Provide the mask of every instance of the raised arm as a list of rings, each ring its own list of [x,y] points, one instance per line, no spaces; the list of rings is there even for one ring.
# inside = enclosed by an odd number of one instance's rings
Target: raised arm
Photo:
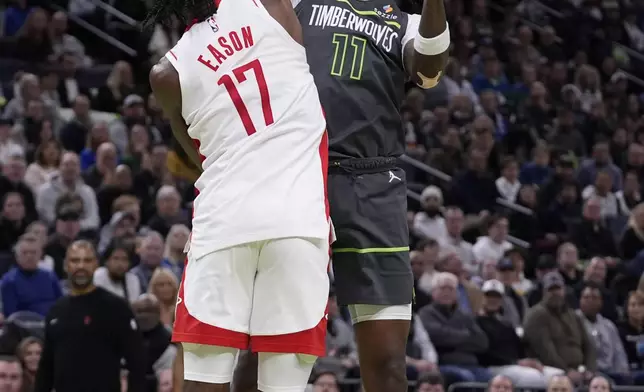
[[[181,110],[182,105],[179,75],[172,65],[166,58],[162,58],[150,71],[149,79],[152,90],[165,115],[169,118],[172,131],[174,136],[184,150],[191,161],[202,171],[201,158],[192,138],[188,135],[188,127],[183,118]]]
[[[446,18],[443,0],[424,0],[422,11],[421,15],[409,14],[409,21],[404,38],[403,59],[405,67],[410,78],[420,87],[426,89],[436,87],[447,62],[449,54],[450,38],[449,28]]]

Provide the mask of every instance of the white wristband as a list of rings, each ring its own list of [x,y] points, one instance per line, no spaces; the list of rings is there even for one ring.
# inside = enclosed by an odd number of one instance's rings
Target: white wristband
[[[423,55],[428,55],[428,56],[441,54],[449,49],[451,41],[450,36],[449,24],[446,21],[446,29],[439,35],[435,37],[429,38],[422,37],[419,31],[414,39],[414,49],[419,53]]]

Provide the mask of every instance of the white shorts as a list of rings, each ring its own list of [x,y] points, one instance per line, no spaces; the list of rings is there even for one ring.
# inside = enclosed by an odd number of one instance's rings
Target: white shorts
[[[250,346],[254,352],[295,353],[325,356],[326,312],[329,291],[328,266],[328,240],[301,238],[285,238],[245,244],[211,253],[197,260],[187,261],[178,297],[173,335],[173,341],[178,342],[246,349]]]

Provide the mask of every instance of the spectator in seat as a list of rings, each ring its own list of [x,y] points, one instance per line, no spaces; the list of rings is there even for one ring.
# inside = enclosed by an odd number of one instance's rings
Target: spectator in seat
[[[528,355],[540,361],[547,366],[563,369],[575,384],[581,384],[590,380],[597,368],[597,358],[594,344],[575,312],[567,305],[565,297],[565,284],[561,275],[557,272],[551,272],[543,277],[544,294],[541,302],[529,310],[524,327],[524,338],[528,346]]]
[[[551,233],[555,235],[557,240],[561,241],[566,239],[572,227],[581,220],[582,207],[579,200],[579,193],[577,184],[573,181],[562,183],[558,193],[554,201],[549,206],[540,206],[543,210],[541,213],[541,226],[546,233]]]
[[[614,267],[616,260],[614,259],[618,254],[617,246],[612,233],[605,225],[601,219],[601,201],[596,198],[591,198],[585,202],[583,210],[583,217],[581,222],[571,228],[570,241],[577,245],[581,259],[586,259],[595,256],[599,256],[610,257],[611,263],[610,267]]]
[[[596,287],[600,290],[602,298],[602,307],[600,312],[602,316],[613,322],[617,322],[619,315],[617,309],[618,307],[613,294],[610,290],[606,288],[607,264],[604,258],[599,257],[595,257],[591,259],[583,273],[583,279],[574,287],[575,291],[576,297],[580,299],[582,290],[588,285],[592,285]]]
[[[486,260],[500,260],[506,251],[512,248],[512,245],[507,240],[509,225],[508,219],[501,215],[492,215],[487,220],[487,236],[479,237],[473,247],[474,258],[479,262]]]
[[[52,177],[57,174],[60,166],[61,150],[60,146],[57,141],[53,140],[42,142],[37,148],[34,155],[35,160],[27,168],[25,174],[24,181],[27,186],[29,186],[32,192],[36,193],[40,187]]]
[[[603,317],[599,312],[602,307],[602,295],[600,287],[591,284],[582,289],[580,300],[580,307],[577,312],[585,327],[588,335],[593,341],[597,355],[597,369],[604,374],[608,375],[619,384],[629,383],[629,364],[616,326],[609,320]]]
[[[637,172],[633,171],[629,171],[625,173],[624,184],[624,189],[615,194],[618,200],[619,208],[621,215],[629,215],[636,206],[642,202],[641,184]]]
[[[0,379],[0,390],[4,392],[23,392],[23,369],[18,359],[12,356],[0,356],[0,374],[4,375]]]
[[[49,238],[45,246],[45,253],[52,257],[54,265],[53,269],[55,273],[60,279],[64,279],[66,275],[64,268],[64,261],[68,246],[72,244],[75,240],[79,239],[81,230],[80,223],[80,214],[77,208],[69,203],[70,198],[63,198],[63,202],[57,212],[56,220],[54,224],[54,232]]]
[[[630,143],[628,149],[626,156],[626,161],[625,170],[628,172],[635,172],[637,175],[640,184],[644,183],[644,145],[637,143]]]
[[[41,8],[33,8],[30,12],[24,24],[16,34],[12,53],[14,59],[36,63],[44,63],[49,59],[53,52],[51,41],[48,33],[48,27],[49,19],[47,11]]]
[[[622,344],[625,350],[631,373],[633,380],[636,385],[644,385],[644,295],[638,291],[632,291],[629,295],[627,300],[624,319],[617,324],[618,329]]]
[[[569,377],[561,375],[563,376],[556,376],[551,378],[548,385],[546,392],[574,392],[574,387],[572,381]]]
[[[440,262],[439,258],[440,246],[434,239],[424,239],[419,246],[420,250],[411,252],[410,257],[412,260],[412,271],[414,275],[414,287],[418,294],[420,294],[424,297],[427,297],[427,303],[431,302],[429,296],[431,292],[434,278],[436,274],[436,269]]]
[[[155,270],[162,265],[163,260],[164,244],[163,237],[158,233],[153,231],[144,237],[139,251],[140,263],[130,271],[140,279],[141,287],[144,292],[148,291],[150,281]]]
[[[144,294],[132,303],[132,309],[137,323],[140,328],[143,335],[143,345],[146,351],[146,379],[148,386],[147,391],[155,391],[157,387],[157,378],[162,371],[171,370],[177,351],[176,346],[171,343],[171,333],[160,320],[159,305],[158,301],[152,294]]]
[[[437,370],[438,359],[436,351],[430,339],[428,334],[418,316],[413,313],[412,317],[410,330],[407,343],[407,375],[409,379],[417,379],[422,374]]]
[[[507,257],[497,263],[497,274],[498,279],[503,285],[504,289],[503,296],[503,312],[504,316],[513,326],[518,327],[522,325],[528,306],[526,300],[514,290],[512,285],[515,280],[517,267],[513,261]]]
[[[486,153],[480,149],[473,148],[469,150],[468,165],[468,169],[456,175],[452,183],[452,188],[451,192],[454,200],[454,204],[461,206],[465,214],[479,214],[484,211],[491,211],[496,205],[496,200],[499,196],[494,179],[488,171],[487,159],[488,157]],[[472,189],[477,189],[476,193],[472,193]]]
[[[129,138],[128,131],[134,124],[138,124],[147,125],[147,120],[145,108],[145,101],[141,96],[134,94],[130,94],[123,99],[122,112],[122,117],[110,123],[109,126],[110,139],[117,147],[120,153],[124,154],[128,149]]]
[[[72,105],[73,117],[64,125],[60,131],[60,139],[63,146],[66,150],[80,154],[86,146],[86,141],[93,128],[99,124],[106,126],[102,123],[94,124],[91,115],[91,103],[88,96],[82,94],[77,96],[73,100]]]
[[[420,376],[416,383],[415,392],[445,392],[444,385],[445,383],[441,374],[437,371],[431,371],[433,372],[428,372]]]
[[[505,252],[504,257],[510,260],[514,267],[514,272],[510,279],[512,287],[519,296],[523,297],[534,287],[534,283],[532,281],[525,277],[525,268],[526,264],[524,252],[518,248],[513,248]]]
[[[117,61],[114,65],[112,69],[105,85],[100,87],[96,99],[96,109],[101,111],[113,113],[118,113],[121,108],[121,104],[128,95],[134,93],[135,90],[134,77],[131,65],[125,61]],[[124,152],[121,149],[119,145],[119,151]]]
[[[558,146],[564,151],[570,151],[577,156],[584,156],[586,153],[586,147],[583,136],[580,131],[576,126],[574,119],[574,112],[569,108],[564,106],[557,109],[557,119],[555,128],[547,135],[547,139],[551,145]]]
[[[4,12],[3,18],[4,26],[3,36],[7,37],[11,37],[17,34],[20,29],[24,24],[31,10],[27,0],[14,0],[8,2],[8,6]]]
[[[55,206],[58,199],[63,195],[67,193],[76,193],[82,200],[83,207],[81,223],[81,229],[89,231],[98,229],[100,222],[98,214],[98,208],[95,193],[89,186],[85,184],[80,176],[80,164],[78,155],[72,152],[65,152],[62,157],[59,171],[59,175],[53,177],[39,189],[36,203],[39,214],[42,219],[49,224],[53,224],[55,217]]]
[[[80,85],[77,80],[77,73],[79,66],[81,60],[77,58],[75,54],[71,52],[63,52],[63,54],[58,57],[58,61],[60,72],[60,77],[57,90],[60,98],[61,106],[65,108],[70,108],[76,102],[76,98],[81,96],[90,97],[91,95],[90,91]]]
[[[96,157],[96,163],[86,171],[83,175],[84,182],[94,190],[98,190],[100,186],[107,182],[111,182],[113,179],[114,173],[118,163],[118,155],[115,145],[109,142],[101,144],[97,150]]]
[[[590,185],[585,188],[582,193],[582,199],[587,200],[590,198],[595,198],[599,200],[601,207],[600,216],[604,219],[609,219],[614,218],[621,214],[619,203],[616,194],[611,191],[612,185],[612,180],[610,172],[607,170],[603,169],[598,171],[595,178],[594,185]]]
[[[580,261],[579,260],[579,255],[577,247],[572,242],[567,242],[562,244],[561,244],[557,250],[557,261],[558,269],[565,282],[566,286],[573,286],[579,283],[582,278],[582,272],[579,268]]]
[[[488,384],[486,392],[514,392],[514,385],[511,379],[505,376],[501,375],[497,375],[492,378]]]
[[[627,227],[620,240],[619,246],[621,257],[626,260],[633,259],[644,247],[644,203],[637,205],[631,212]]]
[[[436,278],[432,291],[433,303],[420,310],[418,316],[433,341],[438,354],[440,372],[447,377],[455,377],[458,381],[473,382],[486,382],[492,377],[488,370],[480,366],[477,356],[485,352],[489,346],[486,335],[477,325],[472,315],[460,310],[457,299],[458,294],[457,289],[459,282],[456,275],[449,273],[439,273]]]
[[[99,146],[109,141],[109,134],[107,124],[104,122],[95,122],[87,135],[86,141],[80,154],[81,166],[81,170],[85,171],[96,163],[96,154]]]
[[[457,301],[461,312],[471,315],[475,315],[480,311],[482,304],[482,293],[478,287],[473,283],[467,280],[466,272],[464,271],[462,262],[457,253],[448,251],[441,256],[439,270],[450,273],[457,277],[459,280],[457,287]]]
[[[175,275],[176,279],[181,280],[185,264],[186,257],[184,250],[189,239],[190,231],[184,224],[176,224],[171,227],[166,239],[166,245],[164,253],[164,258],[167,269],[168,267]]]
[[[26,211],[26,215],[31,219],[37,218],[36,208],[34,199],[34,195],[28,186],[24,183],[24,179],[26,167],[25,156],[22,154],[13,154],[4,161],[2,162],[2,173],[0,176],[0,199],[3,199],[6,193],[13,192],[19,193],[22,196]]]
[[[11,314],[21,311],[30,311],[45,316],[56,300],[63,295],[57,277],[51,272],[39,269],[38,264],[42,256],[42,247],[38,238],[32,235],[26,234],[21,237],[16,245],[15,253],[17,266],[13,268],[3,276],[0,282],[0,289],[4,315],[8,318]]]
[[[68,25],[68,18],[64,11],[57,11],[52,15],[49,28],[50,32],[50,37],[52,41],[52,46],[54,55],[59,56],[65,53],[74,56],[80,65],[89,65],[85,55],[85,48],[81,42],[75,37],[67,33]]]
[[[446,229],[446,236],[440,239],[439,239],[441,247],[450,247],[459,254],[459,256],[463,263],[465,268],[470,275],[474,275],[478,273],[479,265],[475,261],[472,244],[466,241],[462,237],[465,225],[465,217],[462,210],[459,207],[451,206],[446,208],[444,212]]]
[[[495,375],[503,375],[509,377],[518,388],[544,388],[548,379],[554,375],[563,374],[563,370],[550,367],[545,367],[537,360],[525,357],[521,337],[522,329],[511,324],[505,316],[504,312],[505,308],[504,299],[506,287],[499,280],[488,280],[483,284],[484,299],[482,312],[477,318],[477,323],[486,335],[489,343],[487,351],[479,356],[480,364],[486,367]]]
[[[33,221],[27,228],[25,232],[33,235],[37,237],[43,248],[45,248],[48,242],[48,228],[43,222],[37,221]],[[45,253],[43,257],[39,263],[39,268],[49,271],[54,271],[54,259],[49,255]]]
[[[432,238],[440,241],[447,236],[445,220],[442,215],[443,201],[442,191],[436,186],[431,185],[422,190],[420,203],[423,210],[415,215],[413,230],[419,235],[426,238]]]
[[[357,359],[357,348],[351,325],[344,320],[341,315],[338,306],[335,290],[331,287],[329,294],[327,331],[326,338],[326,356],[319,359],[314,369],[321,369],[333,371],[335,373],[343,375],[355,368],[358,364]]]
[[[2,209],[0,217],[0,252],[10,252],[12,248],[16,243],[18,239],[25,231],[30,222],[26,218],[24,203],[21,195],[16,192],[8,192],[2,201]]]
[[[171,331],[174,321],[174,315],[179,287],[179,280],[170,269],[163,267],[156,269],[153,274],[148,289],[148,293],[155,296],[159,303],[161,322]]]
[[[313,392],[339,392],[338,379],[334,372],[327,371],[322,372],[318,372],[312,376],[313,382]]]
[[[564,184],[570,183],[575,180],[574,176],[575,170],[574,171],[575,162],[574,158],[568,155],[560,155],[555,162],[555,168],[554,172],[540,187],[538,198],[540,206],[550,206],[555,200]]]
[[[104,266],[99,267],[95,272],[93,278],[94,284],[130,302],[135,301],[143,293],[139,279],[134,273],[129,271],[133,254],[131,246],[118,240],[111,243],[107,249],[103,254]]]
[[[20,155],[24,156],[25,152],[23,147],[19,144],[14,141],[11,137],[13,122],[12,120],[0,118],[0,164],[4,164],[8,159],[11,155]]]
[[[186,211],[181,210],[181,196],[175,187],[168,185],[164,185],[158,190],[156,200],[156,214],[148,221],[148,225],[151,229],[160,233],[165,238],[168,234],[171,227],[176,224],[189,224],[188,217],[185,212]]]
[[[590,382],[588,388],[588,392],[612,392],[613,388],[612,388],[611,384],[607,378],[600,376],[595,376]]]
[[[128,211],[119,211],[114,213],[109,223],[104,226],[101,231],[99,244],[98,248],[100,253],[104,252],[112,241],[117,240],[126,240],[136,236],[137,232],[137,221],[135,215]]]
[[[133,196],[134,192],[133,187],[133,177],[132,172],[129,166],[120,163],[104,180],[102,184],[97,191],[97,199],[101,221],[101,222],[105,223],[109,222],[113,213],[113,205],[116,200],[125,195]]]
[[[521,185],[518,179],[519,167],[516,159],[509,157],[504,157],[501,162],[501,176],[495,182],[497,189],[502,198],[514,203],[517,199]]]
[[[35,377],[37,370],[43,347],[42,341],[35,337],[28,337],[23,339],[18,346],[16,353],[23,369],[23,392],[28,392],[33,391],[35,381]]]
[[[168,147],[162,144],[154,144],[151,148],[150,154],[146,156],[147,164],[142,166],[140,171],[136,174],[134,183],[135,185],[135,192],[144,205],[151,205],[155,203],[158,190],[164,185],[168,184],[168,176],[169,172],[167,167]]]
[[[585,187],[594,183],[597,175],[600,170],[605,170],[612,179],[612,191],[617,191],[622,189],[622,173],[621,169],[611,162],[610,149],[609,143],[605,141],[598,141],[593,148],[592,157],[582,162],[577,178],[581,186]]]
[[[546,143],[540,143],[533,149],[533,160],[523,165],[520,172],[519,179],[520,183],[526,185],[531,185],[529,184],[540,186],[552,173],[552,169],[549,165],[550,161],[550,151]]]
[[[18,82],[18,90],[19,94],[14,97],[4,108],[3,118],[13,121],[14,123],[23,118],[26,111],[28,103],[33,100],[38,100],[42,98],[44,103],[47,116],[51,116],[55,115],[55,108],[52,102],[42,97],[42,92],[39,79],[36,75],[25,73],[20,78]]]
[[[495,57],[491,58],[485,59],[483,72],[472,79],[472,85],[475,91],[479,94],[483,91],[490,89],[502,94],[506,93],[511,89],[511,85],[508,81],[506,76],[503,74],[499,60]]]

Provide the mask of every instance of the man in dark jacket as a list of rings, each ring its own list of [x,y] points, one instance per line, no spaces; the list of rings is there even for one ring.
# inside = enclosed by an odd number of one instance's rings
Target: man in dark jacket
[[[563,369],[576,385],[588,381],[592,378],[597,366],[595,347],[587,333],[582,321],[566,303],[563,277],[557,272],[550,272],[544,276],[543,281],[544,296],[542,301],[530,310],[526,318],[524,338],[528,346],[528,353],[532,355],[545,365]]]
[[[458,278],[450,273],[443,272],[436,275],[432,289],[433,303],[419,310],[419,317],[435,345],[438,354],[440,371],[443,375],[465,382],[487,382],[491,377],[490,372],[479,364],[477,355],[485,352],[488,347],[488,341],[486,335],[477,325],[473,317],[458,309],[457,296]]]
[[[499,280],[488,280],[483,285],[484,298],[482,314],[477,319],[477,323],[487,336],[489,342],[488,350],[479,356],[480,365],[487,367],[495,375],[504,375],[510,378],[517,387],[524,388],[545,388],[548,379],[553,375],[563,374],[563,370],[550,367],[544,367],[538,360],[525,358],[521,338],[523,330],[519,327],[515,328],[503,315],[505,287]]]

